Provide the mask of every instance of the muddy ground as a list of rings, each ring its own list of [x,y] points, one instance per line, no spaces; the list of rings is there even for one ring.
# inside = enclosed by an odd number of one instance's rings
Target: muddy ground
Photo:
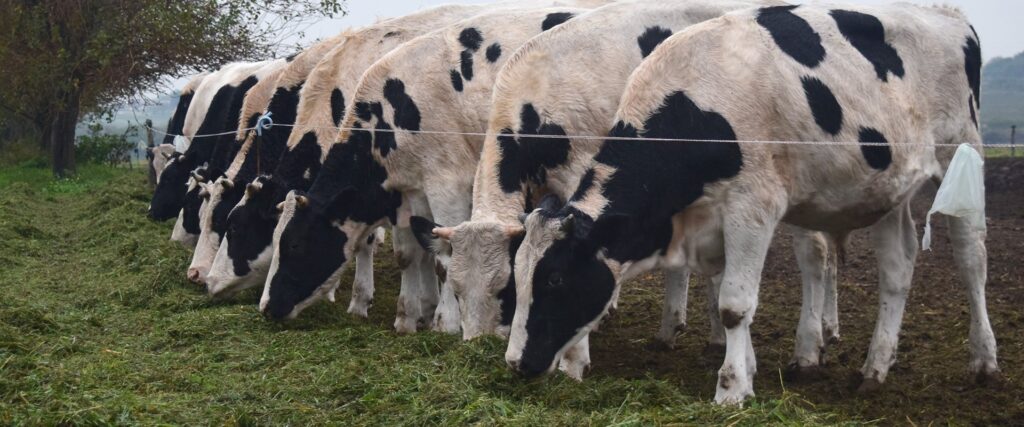
[[[978,387],[967,373],[969,316],[966,295],[953,262],[945,220],[933,218],[933,250],[919,255],[900,340],[898,358],[883,389],[868,395],[858,394],[856,388],[874,325],[878,306],[876,265],[867,230],[853,234],[846,261],[839,269],[839,300],[841,343],[828,349],[826,379],[802,384],[780,380],[792,352],[801,296],[799,274],[792,251],[791,238],[784,232],[778,233],[769,254],[760,291],[760,303],[752,332],[758,362],[757,393],[772,395],[785,388],[796,392],[818,407],[864,420],[884,419],[883,423],[914,423],[920,425],[950,419],[973,424],[1024,425],[1024,239],[1024,159],[990,159],[986,166],[989,275],[987,291],[989,313],[999,346],[999,363],[1002,370],[1002,382],[993,386]],[[673,351],[653,351],[650,346],[659,321],[662,290],[660,275],[652,275],[625,286],[619,312],[591,340],[593,367],[590,376],[640,377],[649,376],[676,381],[687,393],[713,398],[716,372],[722,358],[703,354],[708,333],[704,279],[694,280],[690,293],[689,327]],[[916,199],[912,210],[920,232],[936,189],[929,184]]]

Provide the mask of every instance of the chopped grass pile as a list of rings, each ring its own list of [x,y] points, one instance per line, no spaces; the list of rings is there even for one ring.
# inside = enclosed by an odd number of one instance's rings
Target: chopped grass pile
[[[504,342],[493,337],[464,343],[457,337],[430,332],[398,337],[390,328],[399,278],[389,250],[381,249],[377,262],[377,303],[369,320],[351,319],[342,305],[321,304],[306,311],[300,320],[283,325],[266,322],[255,307],[258,291],[252,290],[229,302],[212,302],[202,290],[183,279],[190,253],[168,241],[172,223],[153,223],[144,217],[150,194],[142,172],[88,167],[73,181],[54,182],[45,168],[23,166],[0,170],[0,424],[283,424],[331,423],[413,425],[460,423],[544,425],[726,424],[745,425],[780,424],[804,425],[833,424],[842,421],[789,393],[762,396],[742,409],[715,407],[706,396],[685,396],[678,384],[654,378],[627,379],[605,376],[578,383],[559,375],[532,381],[521,380],[504,367]],[[345,277],[342,289],[350,287],[351,277]]]

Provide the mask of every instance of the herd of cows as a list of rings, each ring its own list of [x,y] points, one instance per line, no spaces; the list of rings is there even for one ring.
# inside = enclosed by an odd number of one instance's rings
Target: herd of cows
[[[492,333],[508,338],[506,362],[513,369],[531,377],[559,369],[580,380],[589,362],[588,335],[617,303],[620,284],[657,267],[665,271],[666,297],[658,340],[671,347],[684,324],[690,271],[709,277],[710,344],[726,348],[714,400],[735,405],[752,396],[756,363],[749,329],[755,314],[762,268],[773,234],[782,223],[794,237],[804,294],[791,369],[795,373],[819,369],[826,346],[839,338],[836,269],[850,231],[871,226],[879,268],[878,322],[862,370],[864,391],[882,385],[895,358],[899,331],[919,246],[908,202],[926,181],[940,181],[959,142],[981,149],[978,120],[981,55],[978,37],[960,11],[947,7],[826,5],[796,6],[777,0],[534,0],[481,5],[441,6],[344,32],[287,58],[255,63],[233,63],[194,77],[184,89],[155,162],[160,174],[148,215],[157,220],[177,219],[171,238],[195,250],[186,276],[220,298],[262,284],[259,310],[272,320],[290,319],[323,298],[333,302],[343,268],[354,258],[356,271],[348,313],[365,318],[374,300],[373,255],[389,226],[402,278],[394,329],[403,334],[430,328],[471,338]],[[996,342],[988,319],[984,291],[987,276],[985,232],[950,216],[950,239],[970,304],[970,371],[981,381],[997,377]],[[747,141],[852,142],[856,144],[755,144]],[[173,150],[174,134],[188,141],[184,153]]]

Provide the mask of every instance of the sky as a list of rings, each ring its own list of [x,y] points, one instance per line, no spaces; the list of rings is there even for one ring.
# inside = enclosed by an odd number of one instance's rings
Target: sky
[[[1024,0],[965,0],[919,1],[910,2],[925,5],[940,3],[959,7],[966,13],[978,32],[982,41],[983,53],[986,61],[996,57],[1010,57],[1024,50]],[[486,3],[491,1],[485,0],[345,0],[346,15],[330,19],[324,19],[311,25],[306,31],[306,39],[298,41],[303,45],[308,46],[318,39],[330,37],[347,28],[372,24],[381,18],[400,16],[435,5],[459,3]],[[894,2],[885,0],[846,0],[839,3],[866,4],[876,5]],[[180,88],[187,82],[187,78],[175,79],[171,85],[175,88]],[[788,0],[793,3],[812,4],[818,2],[814,0]]]

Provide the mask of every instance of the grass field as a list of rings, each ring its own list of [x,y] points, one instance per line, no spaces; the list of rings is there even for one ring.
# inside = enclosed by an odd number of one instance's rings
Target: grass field
[[[687,395],[676,380],[595,376],[579,384],[560,375],[526,382],[505,369],[503,340],[483,339],[464,344],[456,337],[431,332],[399,337],[391,329],[398,273],[387,250],[378,257],[376,304],[368,321],[351,319],[341,305],[321,304],[304,312],[298,321],[283,325],[267,323],[257,312],[255,289],[229,302],[211,302],[201,290],[183,280],[190,253],[167,241],[172,225],[152,223],[144,217],[150,194],[142,172],[85,167],[77,180],[54,182],[45,168],[23,166],[0,169],[0,424],[208,424],[229,425],[322,423],[412,425],[464,423],[538,425],[732,424],[737,425],[785,424],[800,425],[850,423],[847,418],[817,410],[801,396],[785,391],[759,390],[759,397],[741,410],[709,405],[709,395]],[[761,372],[769,379],[778,372]]]

